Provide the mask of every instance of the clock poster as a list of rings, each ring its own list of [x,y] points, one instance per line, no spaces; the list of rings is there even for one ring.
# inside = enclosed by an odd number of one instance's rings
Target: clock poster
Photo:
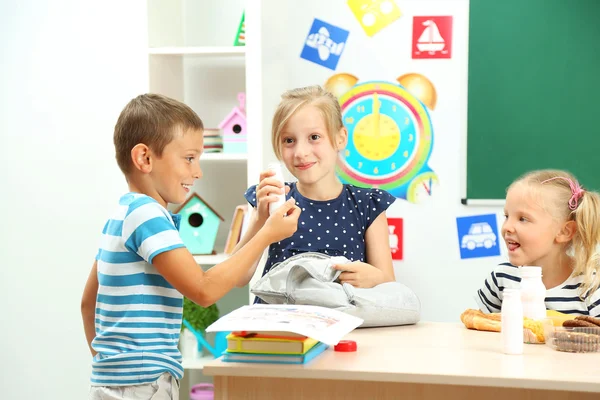
[[[344,151],[340,152],[337,171],[338,176],[342,182],[361,187],[377,188],[385,190],[397,198],[404,199],[412,203],[421,203],[436,194],[438,183],[438,177],[428,164],[433,147],[434,132],[427,108],[434,109],[436,100],[435,88],[424,76],[417,74],[406,74],[397,79],[405,85],[394,82],[376,81],[357,83],[354,79],[349,81],[346,91],[341,89],[344,77],[353,75],[339,74],[330,78],[325,86],[334,88],[333,92],[337,95],[341,106],[343,123],[348,130],[348,143]],[[415,93],[419,93],[421,100],[410,93],[409,88]]]

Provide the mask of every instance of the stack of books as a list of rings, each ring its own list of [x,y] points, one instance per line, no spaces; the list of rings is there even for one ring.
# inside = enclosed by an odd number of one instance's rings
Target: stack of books
[[[205,128],[203,136],[204,138],[204,153],[219,153],[223,152],[223,139],[219,129],[209,128]]]
[[[289,364],[304,364],[323,353],[329,346],[315,339],[292,332],[276,331],[239,331],[230,333],[227,337],[227,349],[223,356],[223,361],[228,362],[266,363]]]

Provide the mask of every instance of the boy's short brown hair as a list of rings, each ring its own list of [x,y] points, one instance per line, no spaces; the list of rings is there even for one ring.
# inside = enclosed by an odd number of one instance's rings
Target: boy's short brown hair
[[[132,164],[131,159],[131,150],[138,144],[142,143],[148,146],[160,157],[166,145],[172,141],[176,131],[184,132],[191,130],[203,131],[204,127],[200,118],[190,107],[174,99],[158,94],[149,93],[138,96],[129,102],[122,111],[115,126],[114,135],[114,142],[117,162],[122,172],[126,175],[130,172]]]

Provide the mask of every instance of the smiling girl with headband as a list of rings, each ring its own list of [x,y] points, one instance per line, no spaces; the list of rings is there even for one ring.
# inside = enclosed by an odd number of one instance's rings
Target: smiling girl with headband
[[[519,288],[521,279],[520,266],[540,266],[542,270],[542,280],[546,289],[545,306],[549,309],[569,314],[600,316],[600,273],[600,197],[598,193],[584,190],[575,177],[566,172],[557,170],[541,170],[528,173],[511,184],[507,192],[505,207],[505,221],[502,227],[502,234],[508,250],[509,263],[500,264],[486,280],[484,286],[477,292],[476,301],[483,312],[500,312],[504,288]]]

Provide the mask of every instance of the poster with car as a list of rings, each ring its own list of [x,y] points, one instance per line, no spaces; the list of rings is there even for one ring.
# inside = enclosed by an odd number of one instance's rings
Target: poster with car
[[[484,214],[479,215],[460,217],[456,218],[458,238],[461,259],[496,256],[500,256],[500,242],[501,238],[498,232],[496,214]]]

